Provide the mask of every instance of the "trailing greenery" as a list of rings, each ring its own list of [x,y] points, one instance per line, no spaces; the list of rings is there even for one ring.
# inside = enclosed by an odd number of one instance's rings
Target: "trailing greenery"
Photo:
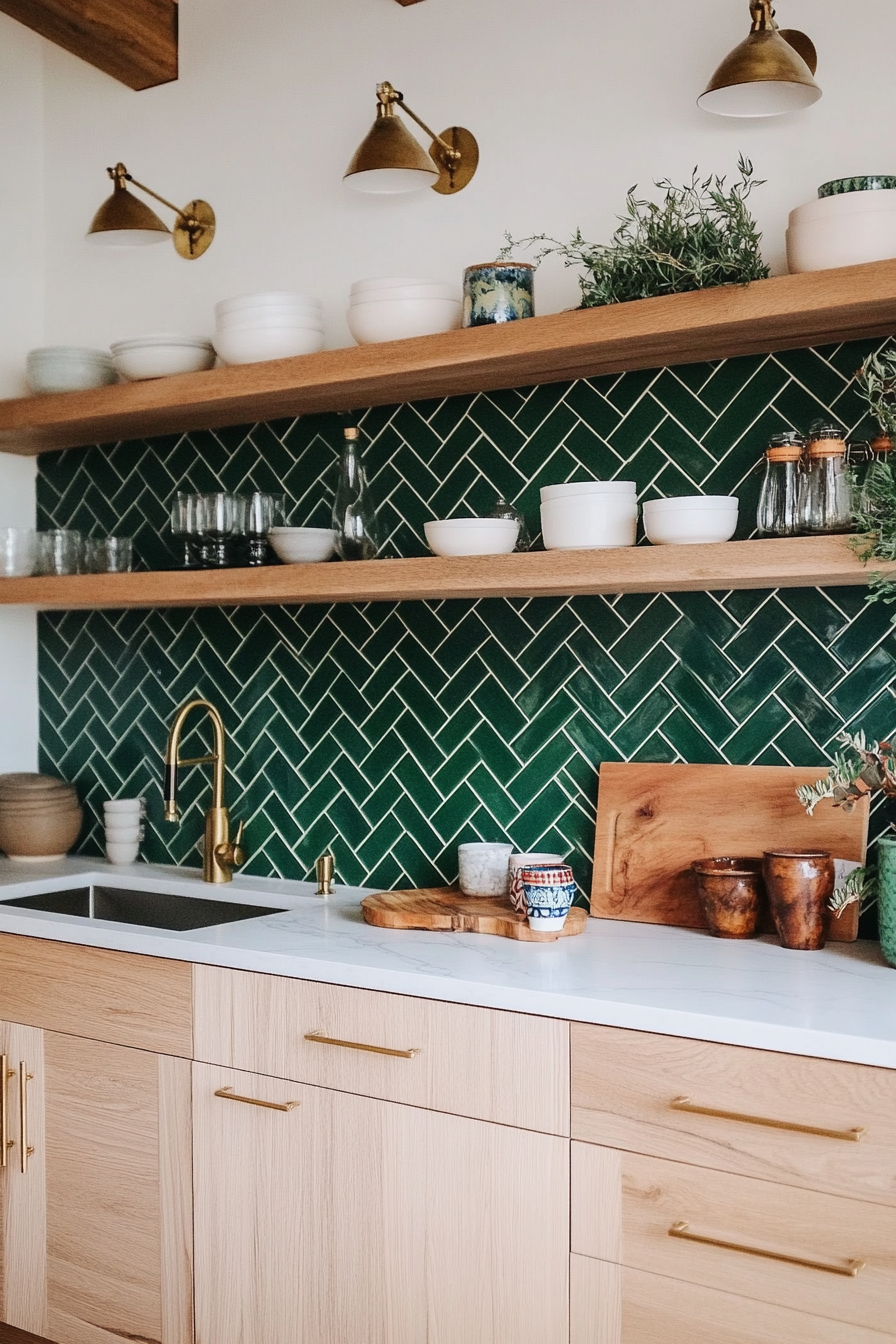
[[[516,241],[508,234],[498,259],[507,260],[514,248],[539,246],[535,264],[552,254],[562,257],[567,267],[581,267],[584,273],[579,276],[583,308],[598,306],[767,278],[770,272],[760,253],[761,235],[747,205],[748,196],[761,182],[754,179],[752,163],[741,155],[738,161],[739,178],[728,188],[726,177],[712,176],[699,180],[696,168],[690,182],[679,188],[666,179],[654,185],[666,193],[661,204],[636,198],[636,186],[628,191],[626,210],[610,244],[587,243],[578,229],[567,244],[542,234]]]
[[[826,776],[815,784],[797,787],[796,794],[810,816],[823,799],[833,799],[835,805],[850,813],[857,801],[866,796],[880,792],[891,798],[896,797],[896,753],[891,742],[868,743],[863,732],[853,734],[845,732],[837,737],[843,748],[834,753],[833,762]]]
[[[863,914],[875,904],[877,899],[877,871],[868,867],[860,867],[853,870],[835,890],[830,899],[828,908],[838,919],[851,904],[859,904],[859,914]]]
[[[857,536],[852,544],[865,564],[875,560],[896,561],[896,477],[890,461],[876,461],[870,466],[862,493],[854,511],[854,523]],[[885,434],[896,442],[896,349],[891,348],[866,358],[857,376],[859,394],[866,403]],[[869,601],[880,601],[890,604],[896,603],[896,581],[872,573],[869,582]]]

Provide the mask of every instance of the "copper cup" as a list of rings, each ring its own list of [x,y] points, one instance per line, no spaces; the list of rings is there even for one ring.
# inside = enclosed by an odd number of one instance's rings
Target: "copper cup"
[[[695,876],[696,886],[710,933],[715,937],[737,939],[756,937],[759,930],[760,920],[765,902],[765,890],[762,875],[762,860],[758,858],[715,857],[696,861],[691,865]]]
[[[828,905],[835,883],[834,863],[829,851],[765,851],[763,869],[772,915],[783,947],[795,950],[818,950],[824,947],[829,916]]]

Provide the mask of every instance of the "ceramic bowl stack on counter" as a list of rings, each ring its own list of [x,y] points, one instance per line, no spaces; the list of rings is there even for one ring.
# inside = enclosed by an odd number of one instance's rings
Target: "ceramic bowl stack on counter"
[[[169,333],[158,333],[133,338],[113,343],[111,350],[116,371],[129,381],[139,381],[202,371],[211,368],[215,362],[215,352],[212,343],[206,339]]]
[[[28,386],[33,394],[48,394],[91,389],[118,382],[112,356],[109,351],[67,346],[56,346],[34,349],[26,356],[26,375]]]
[[[626,547],[636,545],[638,517],[637,489],[635,481],[605,481],[572,482],[542,487],[541,492],[541,520],[545,549],[584,549]]]
[[[701,496],[656,499],[643,503],[644,531],[653,545],[677,544],[700,544],[728,542],[737,529],[739,505],[737,497]]]
[[[449,283],[398,277],[356,281],[351,287],[349,309],[347,315],[349,328],[358,344],[377,343],[443,333],[461,327],[462,303],[456,285]]]
[[[896,178],[848,178],[819,187],[819,199],[811,201],[791,212],[786,236],[788,265],[792,274],[877,261],[896,257]]]
[[[436,556],[479,556],[511,553],[516,546],[519,534],[519,522],[513,519],[477,518],[461,518],[425,522],[424,528],[427,544]]]
[[[25,861],[54,860],[63,858],[77,840],[83,821],[83,815],[74,786],[54,777],[31,773],[0,774],[0,847],[10,859]]]
[[[289,292],[271,292],[239,296],[222,301],[215,305],[216,327],[214,346],[221,360],[229,366],[312,354],[322,350],[324,344],[321,300],[316,298]]]
[[[144,821],[146,810],[144,797],[106,801],[103,806],[107,861],[114,864],[127,864],[136,862],[144,835]]]

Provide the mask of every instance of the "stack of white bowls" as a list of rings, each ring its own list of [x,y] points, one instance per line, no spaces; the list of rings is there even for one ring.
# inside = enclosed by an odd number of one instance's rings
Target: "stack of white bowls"
[[[896,257],[896,189],[860,190],[826,196],[809,202],[791,212],[786,236],[788,265],[791,274],[872,262]]]
[[[443,333],[461,327],[462,305],[458,287],[452,283],[399,277],[358,280],[351,286],[350,305],[347,315],[349,328],[358,344],[376,343]]]
[[[116,342],[111,347],[115,369],[125,378],[132,381],[148,380],[211,369],[215,362],[215,352],[211,342],[205,338],[186,336],[173,333],[157,333]]]
[[[26,356],[26,376],[30,390],[35,394],[45,394],[90,389],[114,383],[117,379],[112,357],[108,351],[77,347],[58,346],[34,349]]]
[[[541,491],[541,520],[545,549],[582,549],[628,547],[636,544],[638,513],[636,482],[615,480],[610,482],[594,481],[572,482],[544,487]]]
[[[653,545],[677,544],[704,544],[726,542],[732,538],[737,528],[740,501],[735,497],[701,495],[683,497],[663,498],[645,501],[643,510],[645,533]]]
[[[216,319],[215,348],[222,361],[229,365],[244,364],[311,354],[322,350],[324,344],[321,300],[293,292],[270,292],[239,296],[218,302],[215,307]]]
[[[110,800],[103,803],[107,860],[113,864],[128,864],[136,861],[144,834],[145,798]]]

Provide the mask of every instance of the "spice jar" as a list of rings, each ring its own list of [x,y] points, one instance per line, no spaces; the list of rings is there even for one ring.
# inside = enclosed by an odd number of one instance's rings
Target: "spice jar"
[[[847,449],[842,429],[832,425],[818,425],[813,427],[808,440],[806,470],[801,482],[799,508],[799,531],[811,534],[836,534],[851,532],[853,510],[852,477],[847,462]]]
[[[847,458],[854,472],[854,489],[856,501],[856,512],[867,517],[872,516],[877,512],[878,506],[873,483],[876,476],[891,463],[890,455],[893,450],[893,442],[888,435],[881,434],[865,444],[860,445],[863,451],[854,453],[852,444]]]
[[[765,473],[757,513],[757,527],[761,536],[794,536],[799,530],[799,502],[802,471],[802,459],[806,442],[803,436],[793,431],[772,436],[765,454]]]

